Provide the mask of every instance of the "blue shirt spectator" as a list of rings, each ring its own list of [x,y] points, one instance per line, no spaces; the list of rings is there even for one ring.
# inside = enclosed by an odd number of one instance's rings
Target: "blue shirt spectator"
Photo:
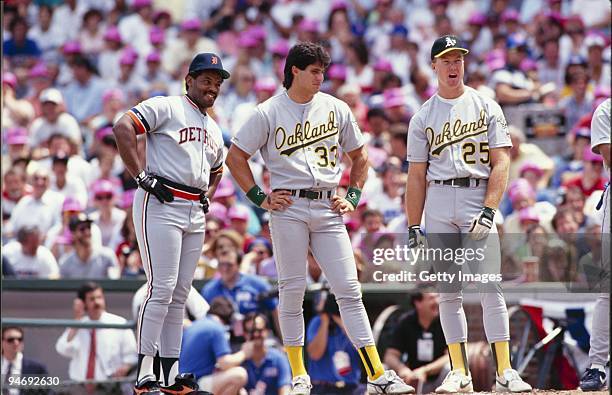
[[[265,395],[277,395],[280,388],[290,385],[291,381],[291,377],[290,366],[284,353],[274,348],[269,348],[264,358],[260,363],[260,365],[256,365],[252,359],[245,362],[243,366],[247,371],[248,377],[248,381],[246,387],[247,391],[261,387],[265,387]]]
[[[20,17],[15,17],[11,22],[9,26],[11,37],[3,41],[3,55],[10,59],[12,66],[32,66],[35,60],[41,56],[41,51],[36,42],[31,39],[27,38],[27,34],[29,26],[26,20]]]
[[[248,378],[246,389],[261,395],[279,395],[288,393],[292,379],[290,367],[287,358],[283,352],[277,349],[266,346],[266,340],[268,336],[268,322],[264,314],[258,313],[251,313],[244,318],[243,326],[246,342],[252,344],[252,352],[249,358],[241,365],[247,370]]]
[[[277,308],[278,298],[267,298],[259,300],[260,295],[269,291],[271,287],[265,280],[253,275],[243,274],[239,272],[239,264],[236,252],[228,252],[219,256],[218,269],[220,277],[210,281],[203,287],[202,292],[203,297],[210,303],[215,297],[222,296],[228,298],[234,305],[235,310],[244,315],[252,312],[271,311]]]
[[[227,354],[231,353],[229,342],[226,331],[222,324],[209,316],[206,316],[201,319],[196,321],[184,331],[179,365],[181,373],[189,372],[194,374],[197,380],[203,376],[211,375],[213,373],[217,359]]]
[[[79,122],[83,122],[88,118],[98,114],[103,111],[103,95],[108,86],[96,74],[96,70],[92,63],[86,58],[77,56],[72,65],[74,80],[66,86],[63,92],[67,109]]]
[[[307,329],[308,370],[313,386],[313,394],[332,394],[338,392],[346,393],[351,388],[357,392],[361,377],[361,363],[357,351],[346,334],[341,321],[335,298],[330,294],[326,299],[321,313],[313,318],[310,322]],[[327,325],[328,335],[324,344],[317,344],[315,339],[320,330],[325,330],[323,325]],[[344,383],[342,388],[336,385],[340,382]],[[321,354],[321,350],[324,346],[324,350]]]

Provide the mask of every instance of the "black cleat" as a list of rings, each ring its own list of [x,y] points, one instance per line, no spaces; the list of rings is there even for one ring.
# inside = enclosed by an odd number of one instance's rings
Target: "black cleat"
[[[149,375],[142,378],[135,386],[133,391],[133,395],[162,395],[159,384],[155,377]]]
[[[182,395],[214,395],[208,392],[200,390],[198,385],[193,374],[189,373],[184,373],[176,376],[174,385],[168,386],[161,386],[161,394]]]
[[[597,391],[601,390],[605,387],[606,381],[606,374],[595,368],[590,368],[585,371],[582,377],[580,383],[580,388],[584,391]]]

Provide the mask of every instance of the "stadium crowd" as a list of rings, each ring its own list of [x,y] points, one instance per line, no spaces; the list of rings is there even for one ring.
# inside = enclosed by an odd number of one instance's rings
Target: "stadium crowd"
[[[610,174],[604,173],[602,157],[590,151],[590,120],[596,106],[611,95],[610,32],[611,9],[609,0],[189,0],[166,2],[155,0],[36,0],[4,3],[2,74],[2,269],[4,277],[114,279],[144,276],[131,213],[135,181],[122,165],[112,130],[113,121],[137,103],[155,95],[183,95],[186,70],[195,53],[217,52],[231,74],[210,114],[222,128],[226,146],[256,105],[282,91],[283,61],[291,45],[299,41],[322,42],[333,58],[322,90],[348,102],[366,138],[371,166],[359,208],[345,217],[363,282],[372,281],[372,250],[403,240],[407,228],[403,205],[406,174],[407,131],[410,118],[436,90],[435,77],[429,64],[429,52],[435,37],[455,33],[468,43],[466,84],[496,99],[507,115],[512,141],[510,182],[496,219],[503,240],[503,276],[513,282],[559,281],[584,284],[587,280],[580,268],[597,258],[602,217],[595,208]],[[205,242],[195,279],[211,279],[201,292],[215,314],[201,326],[224,330],[229,309],[244,317],[242,356],[223,348],[208,350],[217,357],[226,356],[227,371],[242,357],[243,361],[269,354],[259,339],[270,330],[277,330],[276,298],[264,298],[277,274],[266,212],[249,204],[226,170],[207,217]],[[560,115],[558,122],[539,129],[526,120],[531,109]],[[252,371],[265,375],[259,361],[227,376],[228,383],[251,383]],[[269,173],[256,156],[250,162],[258,184],[269,188]],[[323,284],[326,278],[311,254],[308,259],[308,281]],[[341,187],[348,184],[347,160],[337,158],[343,172]],[[265,361],[278,370],[287,370],[276,354]],[[316,335],[323,317],[308,327],[308,338]],[[186,330],[185,341],[198,334],[198,323]],[[357,372],[345,372],[320,382],[333,382]],[[217,299],[219,295],[230,299],[230,307]],[[344,364],[355,356],[342,354]]]

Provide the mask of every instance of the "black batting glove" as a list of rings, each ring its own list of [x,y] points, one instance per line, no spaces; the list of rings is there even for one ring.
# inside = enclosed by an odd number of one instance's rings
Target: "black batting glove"
[[[427,244],[425,236],[419,225],[414,225],[409,227],[408,232],[408,247],[411,249],[425,247],[427,246]]]
[[[143,189],[143,190],[152,194],[158,199],[160,203],[171,202],[174,200],[174,197],[168,188],[167,188],[157,179],[152,175],[148,174],[143,170],[135,179],[139,187]]]
[[[210,202],[206,195],[205,194],[201,194],[200,197],[200,203],[204,214],[207,214],[209,211]]]

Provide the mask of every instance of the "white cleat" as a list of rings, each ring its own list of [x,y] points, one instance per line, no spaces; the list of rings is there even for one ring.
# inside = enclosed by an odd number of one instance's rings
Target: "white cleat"
[[[372,381],[368,379],[367,390],[369,395],[386,394],[411,394],[415,392],[415,390],[412,386],[408,385],[392,370],[387,370],[377,379]]]
[[[310,395],[312,386],[309,375],[301,375],[295,377],[292,379],[291,388],[289,395]]]
[[[458,393],[464,393],[473,392],[473,388],[472,381],[471,377],[463,374],[462,370],[453,370],[448,373],[443,382],[440,386],[435,389],[435,392],[439,394]]]
[[[496,379],[495,392],[510,392],[514,393],[525,392],[532,392],[532,387],[522,379],[517,371],[509,368],[504,370],[503,375],[501,376],[496,375]]]

